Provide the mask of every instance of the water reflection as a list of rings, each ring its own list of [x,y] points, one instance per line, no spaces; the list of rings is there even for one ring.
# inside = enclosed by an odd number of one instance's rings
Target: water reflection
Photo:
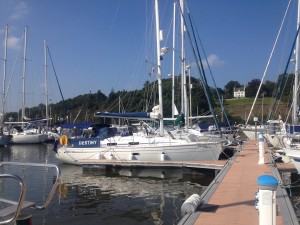
[[[81,167],[71,165],[61,164],[55,159],[51,145],[34,145],[30,146],[11,146],[1,151],[0,156],[3,161],[15,161],[59,164],[62,174],[62,183],[57,194],[48,208],[42,211],[37,211],[30,209],[25,212],[33,215],[33,224],[73,224],[142,224],[177,224],[180,220],[182,216],[180,210],[181,205],[188,196],[195,193],[201,194],[206,186],[210,183],[214,176],[213,171],[205,171],[169,168],[163,169],[156,168],[152,169],[138,168]],[[35,188],[27,195],[31,198],[36,199],[47,192],[50,188],[53,180],[52,174],[48,171],[29,171],[26,175],[24,170],[22,170],[23,174]],[[38,172],[44,175],[37,175]]]
[[[174,224],[178,223],[181,217],[180,210],[181,205],[188,196],[195,193],[202,193],[205,187],[202,183],[209,183],[213,177],[198,173],[191,173],[187,170],[171,168],[167,169],[123,168],[113,168],[109,169],[90,167],[82,167],[67,165],[61,165],[62,173],[62,183],[67,186],[68,191],[65,198],[79,199],[75,211],[79,211],[86,215],[91,215],[95,214],[100,215],[101,219],[111,224],[121,223],[125,220],[124,224],[141,224]],[[192,182],[188,179],[192,177],[199,182]],[[59,201],[63,202],[64,198]]]

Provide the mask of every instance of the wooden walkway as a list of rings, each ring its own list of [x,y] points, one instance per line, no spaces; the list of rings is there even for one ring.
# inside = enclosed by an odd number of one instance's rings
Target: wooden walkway
[[[195,221],[194,225],[219,225],[223,224],[240,225],[240,224],[255,225],[259,224],[259,213],[254,206],[255,202],[254,193],[258,190],[257,179],[260,176],[265,174],[272,175],[271,165],[269,164],[267,154],[265,154],[265,164],[261,165],[258,164],[258,141],[247,141],[239,155],[235,158],[234,162],[218,187],[206,204],[203,204],[200,209],[199,217]],[[283,221],[280,207],[278,205],[277,221],[277,225],[283,225]],[[191,224],[187,222],[183,224]]]

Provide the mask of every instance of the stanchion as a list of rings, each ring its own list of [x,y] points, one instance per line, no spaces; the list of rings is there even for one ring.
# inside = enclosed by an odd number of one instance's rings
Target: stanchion
[[[257,182],[259,190],[258,193],[258,207],[257,207],[259,211],[259,225],[276,225],[276,191],[278,184],[278,182],[276,178],[272,176],[268,175],[263,175],[259,177],[258,176]]]
[[[259,141],[259,159],[258,164],[264,164],[264,151],[265,153],[264,146],[264,138],[262,132],[257,133],[259,134],[258,143]]]

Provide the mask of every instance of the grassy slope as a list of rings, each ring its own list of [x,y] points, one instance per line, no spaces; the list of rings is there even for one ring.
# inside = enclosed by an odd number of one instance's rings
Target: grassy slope
[[[240,99],[226,99],[225,102],[225,106],[227,113],[231,116],[235,118],[240,118],[244,121],[248,116],[250,112],[254,99],[255,98],[242,98]],[[259,118],[260,122],[261,121],[262,113],[262,109],[263,111],[263,115],[264,121],[268,116],[273,103],[273,98],[264,98],[263,101],[263,106],[262,103],[262,98],[258,98],[252,112],[249,122],[251,121],[252,123],[254,116]],[[288,114],[288,107],[286,102],[280,102],[279,106],[274,111],[275,114],[273,118],[277,118],[280,113],[284,119],[287,114]]]

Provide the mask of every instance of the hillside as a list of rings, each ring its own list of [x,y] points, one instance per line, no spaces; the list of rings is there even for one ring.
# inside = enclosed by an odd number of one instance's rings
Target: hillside
[[[225,108],[229,116],[235,120],[237,120],[234,122],[240,123],[244,123],[246,119],[247,119],[251,109],[254,99],[255,98],[243,98],[241,99],[226,99],[225,102]],[[261,121],[262,115],[262,110],[263,112],[263,119],[266,120],[268,116],[273,103],[274,98],[258,98],[254,107],[253,110],[252,114],[249,120],[250,124],[253,120],[253,117],[258,117],[259,121]],[[280,102],[278,107],[275,111],[274,118],[278,118],[279,113],[284,119],[288,112],[288,103],[284,102]]]
[[[146,82],[141,90],[125,91],[116,91],[112,90],[107,96],[99,90],[95,93],[91,93],[77,96],[76,97],[55,103],[49,105],[50,115],[53,123],[60,123],[66,120],[80,122],[87,121],[102,122],[104,121],[94,117],[94,113],[99,111],[116,112],[122,111],[125,112],[141,112],[143,111],[150,112],[153,106],[158,104],[158,91],[156,91],[157,82]],[[243,98],[239,99],[225,99],[224,104],[230,123],[245,123],[251,109],[254,98]],[[200,115],[206,115],[210,112],[207,97],[199,80],[195,78],[191,78],[193,86],[191,93],[192,100],[191,101],[193,116]],[[268,97],[263,98],[259,98],[254,109],[251,117],[249,123],[253,122],[253,116],[257,117],[261,121],[263,110],[263,117],[265,121],[268,116],[274,98]],[[171,117],[172,111],[172,80],[170,79],[163,79],[163,112],[165,117]],[[30,108],[25,108],[25,116],[34,119],[39,119],[46,118],[45,112],[47,107],[42,103],[37,106]],[[210,96],[211,102],[215,107],[215,111],[220,121],[224,121],[215,88],[210,88]],[[282,101],[274,114],[273,119],[277,118],[280,113],[284,119],[288,112],[288,101]],[[5,113],[4,117],[4,121],[21,121],[21,110],[14,112]],[[180,89],[181,87],[180,82],[174,88],[176,94],[174,100],[177,107],[181,106]],[[220,95],[227,96],[223,90],[219,90]],[[287,99],[288,94],[282,96]]]

